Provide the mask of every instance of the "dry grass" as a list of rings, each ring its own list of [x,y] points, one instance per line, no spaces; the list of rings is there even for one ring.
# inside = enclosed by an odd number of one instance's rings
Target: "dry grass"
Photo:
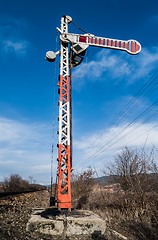
[[[104,219],[106,220],[108,227],[117,231],[123,234],[132,240],[158,240],[158,192],[156,184],[158,175],[156,173],[153,180],[147,173],[144,176],[137,173],[134,168],[134,175],[130,176],[130,175],[125,179],[128,183],[129,187],[125,190],[121,189],[120,184],[114,184],[109,186],[109,188],[98,184],[93,180],[93,172],[91,169],[89,173],[85,172],[80,175],[74,176],[74,181],[72,185],[72,199],[75,203],[75,207],[81,209],[88,209],[93,211],[98,214]]]

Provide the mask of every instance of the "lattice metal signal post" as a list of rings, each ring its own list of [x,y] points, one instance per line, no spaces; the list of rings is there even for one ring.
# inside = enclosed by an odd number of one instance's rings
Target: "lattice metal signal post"
[[[68,33],[68,24],[72,22],[72,17],[64,15],[61,19],[61,29],[57,28],[60,34],[60,43],[61,49],[57,52],[48,51],[46,54],[46,61],[54,62],[58,53],[60,56],[60,67],[59,84],[58,82],[59,90],[59,128],[58,135],[59,133],[58,152],[58,182],[57,199],[58,209],[62,209],[65,208],[71,210],[71,183],[70,185],[71,177],[71,170],[72,164],[71,160],[72,146],[71,132],[70,117],[71,117],[70,110],[70,79],[71,67],[75,67],[81,63],[84,57],[86,49],[90,46],[94,46],[99,47],[108,48],[125,51],[131,54],[137,54],[141,51],[141,47],[140,43],[134,40],[130,40],[126,41],[114,39],[99,37],[87,33],[83,35],[79,34]],[[70,49],[72,54],[69,54]]]

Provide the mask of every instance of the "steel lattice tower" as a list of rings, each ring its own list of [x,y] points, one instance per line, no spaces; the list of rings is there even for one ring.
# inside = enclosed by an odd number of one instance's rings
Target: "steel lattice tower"
[[[57,195],[58,209],[65,208],[71,209],[71,194],[70,177],[71,179],[70,172],[71,172],[70,165],[70,126],[69,93],[69,64],[68,47],[68,43],[66,43],[62,41],[60,41],[61,48],[60,57],[60,73],[58,87],[59,85],[59,133],[58,156],[58,190]],[[68,20],[66,17],[62,17],[61,20],[61,32],[64,34],[68,33]]]

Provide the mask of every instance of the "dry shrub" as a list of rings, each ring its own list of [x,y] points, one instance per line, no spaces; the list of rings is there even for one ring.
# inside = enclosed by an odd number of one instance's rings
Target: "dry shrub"
[[[111,217],[108,222],[113,225],[118,225],[122,222],[127,229],[128,225],[128,231],[133,231],[138,238],[137,239],[158,239],[158,187],[157,183],[158,178],[157,167],[155,161],[156,156],[154,147],[149,153],[146,152],[144,147],[138,151],[131,150],[126,147],[115,159],[115,163],[110,169],[111,173],[117,175],[117,179],[120,183],[125,192],[124,197],[116,197],[118,203],[120,203],[121,208],[111,212],[109,207],[107,211],[109,215],[109,212]],[[124,226],[122,230],[126,229]]]
[[[127,191],[131,190],[135,192],[146,191],[144,192],[150,191],[153,189],[154,191],[158,191],[157,182],[158,178],[158,174],[157,166],[155,162],[155,148],[154,148],[148,153],[146,152],[144,148],[143,148],[139,150],[132,150],[127,147],[125,147],[115,158],[114,164],[113,164],[109,167],[110,171],[110,174],[115,175],[117,180],[121,185],[122,188]]]
[[[4,192],[16,192],[27,191],[31,191],[38,190],[43,188],[44,187],[40,185],[35,183],[35,181],[32,181],[30,182],[26,180],[22,179],[22,177],[17,174],[11,174],[9,178],[4,178],[3,187]]]
[[[110,169],[111,174],[115,175],[120,187],[116,188],[116,184],[113,184],[114,192],[108,191],[108,187],[101,186],[94,181],[92,171],[87,174],[87,172],[74,177],[75,180],[72,185],[73,195],[73,199],[77,199],[76,207],[82,209],[87,209],[92,210],[104,218],[109,226],[117,231],[124,234],[130,238],[127,239],[147,239],[154,240],[158,239],[158,187],[157,182],[158,178],[157,167],[154,160],[154,148],[148,155],[143,148],[139,151],[134,151],[126,148],[115,158],[115,164]],[[111,189],[112,184],[109,188]]]
[[[90,167],[89,169],[81,173],[76,174],[72,174],[71,187],[72,202],[76,205],[74,206],[77,207],[76,204],[79,205],[82,203],[80,202],[86,202],[87,196],[88,193],[91,192],[92,188],[93,184],[94,186],[94,182],[93,175],[94,177],[94,172]]]
[[[106,219],[106,222],[109,227],[121,233],[123,233],[127,236],[132,235],[131,240],[136,238],[132,237],[137,235],[138,239],[151,239],[156,240],[158,235],[158,227],[157,229],[158,223],[158,211],[157,207],[158,199],[158,193],[146,193],[144,197],[145,201],[142,205],[142,200],[138,201],[138,198],[136,198],[134,193],[130,192],[124,192],[116,191],[112,193],[107,191],[106,192],[104,187],[97,184],[93,186],[93,187],[89,193],[83,195],[78,201],[77,207],[83,209],[88,209],[93,211],[98,214],[104,219]],[[83,202],[83,196],[85,200]]]

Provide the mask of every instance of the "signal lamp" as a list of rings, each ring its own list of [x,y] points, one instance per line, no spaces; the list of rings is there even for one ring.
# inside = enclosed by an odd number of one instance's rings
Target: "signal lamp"
[[[79,54],[86,50],[88,48],[88,44],[82,43],[78,44],[75,44],[71,47],[73,51],[77,54]]]
[[[71,67],[75,67],[79,65],[83,60],[84,58],[82,56],[75,54],[72,56]]]
[[[48,51],[46,54],[46,58],[45,59],[50,62],[54,62],[56,59],[56,53],[55,53],[52,51]]]

